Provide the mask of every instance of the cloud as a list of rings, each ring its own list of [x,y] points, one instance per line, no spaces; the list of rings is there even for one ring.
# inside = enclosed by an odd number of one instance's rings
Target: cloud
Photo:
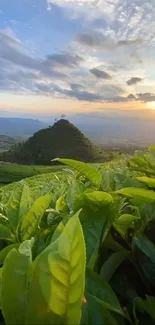
[[[70,83],[70,86],[73,91],[77,91],[82,90],[85,88],[83,85],[75,83]]]
[[[79,66],[79,65],[83,60],[84,59],[80,56],[76,54],[64,53],[58,53],[60,54],[56,54],[48,55],[47,58],[47,62],[53,66],[65,66],[73,68]]]
[[[67,95],[67,96],[75,98],[79,100],[80,101],[97,102],[101,102],[103,101],[103,97],[97,94],[86,91],[78,90],[67,90],[63,92]]]
[[[47,95],[52,94],[59,95],[65,97],[69,97],[74,98],[80,101],[97,102],[101,102],[103,99],[103,97],[99,95],[92,92],[82,90],[82,86],[81,88],[80,85],[74,87],[73,84],[71,89],[67,89],[60,87],[59,86],[55,84],[51,84],[47,85],[48,84],[42,83],[43,84],[36,83],[35,87],[37,93]]]
[[[110,79],[111,79],[111,76],[106,72],[97,68],[93,68],[89,70],[91,71],[90,72],[97,78],[102,79],[107,79],[105,80]]]
[[[25,49],[23,44],[18,40],[11,30],[0,30],[0,59],[3,60],[3,64],[12,64],[12,69],[16,67],[38,72],[39,73],[43,76],[45,76],[53,78],[65,79],[67,77],[65,73],[54,70],[51,63],[50,69],[47,60],[43,60],[36,58],[34,58],[26,53],[26,49]]]
[[[137,77],[133,77],[131,78],[127,81],[128,86],[129,85],[133,85],[138,83],[142,81],[144,79]]]
[[[106,84],[103,86],[95,84],[95,88],[93,81],[88,76],[88,71],[85,67],[84,71],[80,69],[80,64],[84,61],[82,56],[71,52],[70,53],[66,52],[51,54],[47,55],[46,59],[42,59],[30,55],[25,48],[23,43],[18,40],[11,30],[4,31],[0,30],[0,39],[1,43],[0,52],[0,90],[21,94],[31,93],[59,98],[74,98],[79,101],[96,102],[126,102],[136,100],[152,100],[145,94],[134,97],[134,95],[124,96],[123,97],[124,91],[119,85],[113,84]],[[111,76],[99,67],[88,69],[95,77],[107,80],[111,80]],[[61,71],[61,67],[67,67],[71,69],[69,75],[67,75]],[[74,67],[79,70],[74,72]]]
[[[125,0],[71,0],[47,0],[47,3],[53,5],[60,7],[63,9],[68,18],[72,20],[78,18],[82,19],[82,24],[87,27],[91,27],[91,22],[94,22],[93,27],[95,27],[95,21],[99,23],[97,25],[100,30],[104,30],[106,36],[113,35],[115,39],[119,46],[137,46],[137,39],[140,47],[143,40],[147,44],[155,44],[155,37],[154,33],[155,25],[155,11],[154,0],[144,1],[146,0],[131,0],[133,1]],[[91,43],[90,37],[87,42]],[[85,42],[84,37],[83,40]]]
[[[104,48],[112,49],[113,45],[113,42],[109,39],[103,35],[103,33],[96,31],[93,32],[81,33],[76,36],[75,40],[79,43],[85,46],[91,47],[99,49]]]
[[[130,94],[127,96],[128,100],[132,100],[130,101],[134,100],[132,101],[136,100],[136,98],[133,94]]]
[[[112,98],[108,98],[110,99],[106,102],[116,103],[127,102],[131,102],[136,100],[135,96],[132,94],[131,94],[127,96],[116,96]]]
[[[96,19],[97,18],[101,16],[101,14],[108,18],[113,14],[113,12],[115,5],[120,1],[118,0],[111,0],[113,1],[105,0],[75,0],[77,1],[71,0],[47,0],[48,6],[48,8],[50,3],[52,9],[52,6],[53,5],[59,6],[67,10],[68,10],[69,16],[71,19],[76,18],[80,16],[84,17],[88,20]],[[72,13],[72,15],[69,14]]]
[[[115,86],[109,86],[109,92],[105,90],[106,91],[101,94],[95,93],[84,89],[82,85],[78,84],[74,84],[68,85],[70,88],[63,88],[53,83],[49,84],[41,83],[36,83],[35,86],[35,90],[37,94],[51,95],[51,94],[56,96],[65,98],[67,97],[74,98],[80,101],[93,102],[91,103],[95,102],[106,103],[104,102],[111,103],[128,102],[136,100],[135,96],[131,94],[128,96],[122,96],[116,95],[115,90]]]
[[[117,46],[126,46],[135,45],[139,45],[143,44],[143,41],[140,39],[132,39],[134,40],[130,39],[132,40],[128,39],[130,40],[121,40],[117,42]]]
[[[90,32],[79,33],[75,38],[75,41],[84,46],[85,46],[100,50],[112,50],[124,47],[138,46],[143,42],[139,39],[130,39],[122,40],[118,41],[112,37],[111,37],[100,31],[95,31],[91,30]]]
[[[150,102],[151,102],[155,101],[155,94],[151,93],[140,93],[138,94],[137,95],[137,100],[145,103]]]
[[[22,44],[15,36],[12,32],[11,30],[0,30],[0,44],[1,42],[0,51],[0,58],[8,61],[16,65],[31,69],[38,69],[39,62],[31,57],[25,54],[24,52],[24,48]]]

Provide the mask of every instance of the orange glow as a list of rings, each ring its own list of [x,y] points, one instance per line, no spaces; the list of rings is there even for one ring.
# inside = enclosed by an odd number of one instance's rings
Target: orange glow
[[[64,114],[73,113],[90,113],[94,111],[98,111],[100,112],[106,110],[113,110],[124,111],[128,110],[133,111],[144,111],[150,109],[150,110],[155,109],[155,102],[145,104],[140,102],[134,101],[130,102],[110,103],[104,102],[106,103],[96,102],[98,103],[93,102],[79,101],[75,99],[67,98],[64,99],[41,96],[37,96],[33,95],[25,96],[11,94],[1,93],[0,96],[0,110],[8,110],[12,112],[17,112],[24,113],[45,115],[48,114],[61,114],[66,113]]]

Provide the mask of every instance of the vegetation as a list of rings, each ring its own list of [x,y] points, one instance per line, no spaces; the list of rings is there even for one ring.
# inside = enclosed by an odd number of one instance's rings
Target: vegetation
[[[2,135],[0,135],[0,152],[3,152],[8,150],[12,148],[15,144],[15,140],[12,138],[8,136]]]
[[[58,162],[68,166],[65,170],[45,175],[39,175],[1,188],[0,241],[0,295],[1,321],[5,324],[76,324],[87,325],[100,324],[131,325],[155,324],[154,306],[155,300],[155,241],[154,237],[155,217],[155,147],[151,147],[147,153],[137,152],[133,157],[94,166],[70,159],[58,159]]]
[[[14,182],[20,181],[22,179],[30,177],[41,174],[44,174],[57,171],[62,169],[64,167],[62,166],[48,166],[28,165],[23,165],[7,163],[0,163],[0,184],[8,184]]]
[[[56,157],[78,159],[87,162],[102,161],[109,156],[108,153],[104,155],[102,150],[94,144],[87,138],[73,125],[66,120],[62,119],[57,122],[51,127],[41,130],[36,133],[30,138],[26,142],[19,145],[13,150],[8,153],[6,153],[1,156],[1,160],[12,162],[30,164],[36,164],[49,165],[51,160]]]

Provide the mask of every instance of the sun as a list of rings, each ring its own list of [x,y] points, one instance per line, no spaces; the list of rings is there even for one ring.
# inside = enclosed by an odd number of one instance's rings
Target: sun
[[[148,108],[155,110],[155,101],[147,103]]]

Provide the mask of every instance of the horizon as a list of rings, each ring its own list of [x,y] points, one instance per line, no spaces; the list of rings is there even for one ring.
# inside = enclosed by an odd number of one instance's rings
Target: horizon
[[[145,118],[145,115],[141,116],[141,120],[138,115],[138,113],[136,118],[129,114],[131,113],[125,111],[125,115],[117,114],[120,112],[113,112],[110,117],[108,112],[104,111],[104,115],[97,112],[88,115],[87,113],[83,114],[78,113],[74,115],[63,115],[63,114],[55,116],[35,116],[29,115],[23,118],[23,115],[11,116],[9,111],[8,115],[4,114],[2,117],[0,114],[0,123],[1,135],[8,135],[14,138],[19,137],[25,139],[31,136],[38,130],[47,128],[62,119],[67,120],[78,128],[84,134],[92,141],[102,146],[115,147],[124,146],[128,146],[147,147],[155,143],[155,135],[154,120],[149,117]],[[10,120],[7,123],[6,120]]]

